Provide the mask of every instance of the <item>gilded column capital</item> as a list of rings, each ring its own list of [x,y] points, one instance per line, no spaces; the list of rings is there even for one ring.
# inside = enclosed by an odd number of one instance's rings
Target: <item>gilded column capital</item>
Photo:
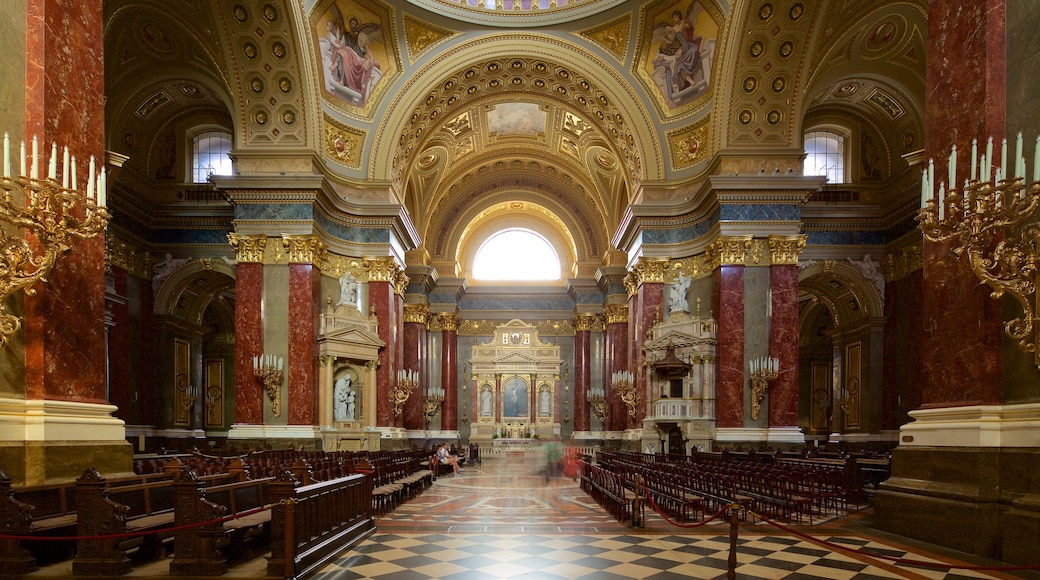
[[[638,284],[653,283],[665,283],[665,278],[669,264],[668,260],[645,258],[640,258],[633,267],[633,271],[636,275]]]
[[[282,234],[282,244],[288,253],[288,263],[320,264],[326,261],[328,252],[327,246],[315,236],[313,234],[299,235]]]
[[[447,331],[458,332],[461,322],[461,318],[458,314],[452,313],[441,313],[436,316],[439,319],[442,331]]]
[[[617,323],[627,324],[629,309],[627,305],[606,305],[604,307],[603,314],[606,324],[619,324]]]
[[[638,275],[631,271],[626,274],[623,281],[627,292],[627,297],[631,298],[637,295],[638,291],[639,283]]]
[[[431,313],[429,307],[424,304],[404,304],[404,323],[417,323],[427,325],[431,317]]]
[[[752,234],[738,236],[720,236],[712,243],[706,247],[705,251],[711,262],[712,270],[724,265],[746,265],[748,257],[748,251],[752,244]]]
[[[246,235],[235,233],[228,233],[229,246],[230,245],[236,248],[236,261],[240,263],[244,262],[263,263],[267,240],[267,234],[250,235]]]
[[[396,279],[401,270],[400,266],[391,258],[385,257],[383,258],[370,258],[364,260],[364,270],[367,276],[367,281],[372,282],[387,282],[396,285]]]
[[[394,277],[393,282],[395,293],[401,296],[404,296],[408,286],[410,279],[404,272],[403,270],[398,269]]]
[[[770,235],[768,239],[770,255],[770,263],[774,265],[797,265],[800,251],[806,246],[807,240],[807,236],[803,234],[791,236]]]
[[[582,313],[576,314],[572,317],[572,324],[575,331],[579,332],[583,331],[588,332],[592,331],[595,321],[595,315],[590,313]]]

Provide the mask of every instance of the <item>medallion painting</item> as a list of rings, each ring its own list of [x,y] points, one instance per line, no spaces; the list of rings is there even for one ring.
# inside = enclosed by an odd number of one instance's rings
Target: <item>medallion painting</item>
[[[698,101],[700,97],[709,95],[715,47],[719,31],[719,24],[698,0],[684,0],[658,5],[648,19],[650,29],[644,34],[642,74],[654,84],[655,92],[665,109],[672,112]]]
[[[385,12],[381,15],[367,7],[364,3],[339,0],[330,4],[315,22],[315,32],[318,39],[324,90],[340,103],[359,108],[366,108],[397,71],[396,55],[388,52],[392,50],[392,31]]]

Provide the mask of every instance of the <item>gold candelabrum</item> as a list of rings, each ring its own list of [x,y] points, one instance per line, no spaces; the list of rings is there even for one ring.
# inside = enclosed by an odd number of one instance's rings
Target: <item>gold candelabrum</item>
[[[769,382],[777,378],[779,369],[779,362],[777,358],[773,357],[760,357],[749,361],[749,372],[752,388],[752,409],[751,416],[753,420],[757,420],[759,416],[761,408],[761,402],[766,392]]]
[[[1013,169],[1008,166],[1008,144],[1005,138],[1001,146],[1001,166],[994,166],[993,139],[988,140],[985,152],[979,156],[977,139],[972,142],[970,173],[960,189],[956,188],[957,148],[953,146],[948,162],[949,190],[945,182],[940,182],[936,196],[934,163],[931,159],[922,177],[922,206],[917,217],[925,239],[934,242],[951,242],[954,255],[965,257],[977,278],[991,288],[991,298],[998,299],[1008,294],[1018,302],[1023,311],[1021,316],[1004,322],[1006,336],[1016,341],[1023,352],[1033,352],[1035,365],[1040,366],[1040,351],[1037,347],[1036,313],[1040,308],[1040,299],[1037,295],[1038,271],[1037,259],[1040,252],[1040,226],[1035,219],[1040,195],[1040,136],[1035,150],[1032,183],[1026,184],[1025,160],[1022,156],[1022,134],[1018,133]]]
[[[281,410],[281,386],[283,375],[284,359],[279,356],[268,354],[253,356],[253,363],[254,373],[262,382],[272,406],[272,415],[279,418]]]
[[[418,384],[418,372],[413,370],[405,369],[399,369],[396,383],[390,387],[390,401],[393,406],[393,415],[400,416],[402,412],[402,406],[408,399],[415,388]]]
[[[603,424],[606,420],[607,405],[604,390],[601,386],[596,387],[589,387],[588,394],[588,403],[592,411],[599,419]]]
[[[639,397],[637,392],[633,373],[627,370],[612,372],[611,382],[611,386],[628,409],[628,414],[631,418],[636,416],[636,407],[639,402]]]
[[[440,407],[444,400],[444,389],[440,387],[431,387],[423,401],[423,413],[425,420],[429,423]]]
[[[85,195],[78,190],[75,155],[70,157],[68,148],[64,146],[61,181],[57,181],[58,147],[53,143],[46,179],[40,177],[41,158],[38,139],[33,136],[30,153],[27,157],[25,141],[20,146],[18,176],[12,174],[10,137],[4,133],[3,164],[0,180],[0,348],[7,345],[11,336],[21,328],[21,318],[6,311],[8,300],[16,291],[23,290],[28,296],[35,293],[33,285],[46,279],[58,257],[69,250],[71,240],[93,238],[105,229],[110,216],[106,208],[106,178],[104,169],[96,170],[94,156],[90,157]],[[15,236],[19,230],[25,232],[25,236]]]

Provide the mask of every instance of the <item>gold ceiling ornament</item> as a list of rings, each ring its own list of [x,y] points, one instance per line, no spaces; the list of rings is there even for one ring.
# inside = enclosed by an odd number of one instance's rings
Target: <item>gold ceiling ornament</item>
[[[282,234],[282,245],[288,252],[288,262],[300,264],[320,264],[325,261],[328,250],[326,245],[313,234],[299,235]]]
[[[324,136],[326,156],[352,169],[361,169],[361,156],[366,132],[341,124],[330,116],[324,115]]]
[[[770,257],[770,263],[774,265],[797,265],[800,251],[807,245],[807,236],[803,234],[799,235],[790,236],[770,235],[768,238]]]
[[[428,22],[419,19],[409,14],[405,14],[403,19],[405,44],[410,62],[414,64],[418,60],[428,51],[436,45],[458,34],[454,31],[436,26]]]
[[[685,169],[709,158],[710,148],[709,130],[710,126],[710,115],[708,115],[695,127],[685,129],[669,135],[672,155],[672,164],[675,169]]]
[[[631,14],[627,14],[593,28],[580,31],[578,35],[602,47],[620,62],[624,62],[628,52],[631,24]]]
[[[428,306],[424,304],[404,304],[404,323],[417,323],[425,326],[429,323],[431,316],[431,312]]]
[[[724,265],[746,265],[748,257],[748,252],[752,244],[752,234],[737,236],[731,236],[721,235],[706,248],[706,254],[712,265],[713,270]]]
[[[1008,166],[1008,140],[1002,142],[1001,166],[994,165],[993,139],[989,138],[984,155],[979,157],[976,141],[972,143],[969,179],[964,180],[962,190],[952,187],[947,191],[943,181],[935,191],[934,161],[930,160],[922,179],[922,207],[917,216],[924,238],[931,242],[951,244],[954,255],[965,257],[977,278],[992,289],[991,297],[998,300],[1008,293],[1022,307],[1023,315],[1005,322],[1004,329],[1008,337],[1016,341],[1022,351],[1034,353],[1034,364],[1040,367],[1040,350],[1037,345],[1040,328],[1035,322],[1040,305],[1038,256],[1040,252],[1040,224],[1036,221],[1040,198],[1040,136],[1036,143],[1032,184],[1026,184],[1022,136],[1019,132],[1013,167]],[[948,162],[949,182],[956,185],[957,149],[954,145]]]
[[[90,156],[89,173],[85,195],[77,190],[75,157],[70,155],[67,147],[63,148],[62,182],[58,182],[57,174],[58,152],[56,143],[52,147],[47,177],[41,178],[39,143],[34,135],[31,144],[31,153],[27,157],[25,143],[21,143],[19,176],[12,176],[10,142],[6,132],[4,136],[3,172],[0,182],[0,349],[21,326],[21,317],[6,313],[7,300],[20,289],[29,296],[35,293],[33,285],[46,279],[58,257],[69,251],[72,239],[91,239],[104,231],[110,216],[105,206],[107,189],[105,171],[96,172],[94,157]],[[26,237],[13,237],[9,231],[26,231]]]
[[[267,240],[267,234],[250,235],[238,234],[233,232],[228,234],[229,245],[233,246],[236,251],[236,261],[240,263],[263,263]]]

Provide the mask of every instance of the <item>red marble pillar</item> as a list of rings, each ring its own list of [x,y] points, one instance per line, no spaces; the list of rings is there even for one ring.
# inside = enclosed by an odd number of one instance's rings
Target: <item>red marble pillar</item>
[[[588,431],[590,422],[587,398],[588,390],[590,386],[591,340],[591,332],[593,320],[593,315],[575,315],[573,321],[576,332],[575,336],[574,357],[574,390],[574,407],[576,411],[574,415],[574,431]]]
[[[318,387],[316,363],[317,357],[317,328],[321,303],[320,270],[311,263],[289,263],[288,341],[287,382],[287,421],[289,425],[317,425],[317,391]]]
[[[647,392],[648,387],[644,368],[645,356],[642,347],[649,331],[663,316],[664,276],[667,260],[641,258],[633,267],[634,280],[637,285],[635,295],[630,297],[630,321],[632,325],[632,332],[628,358],[635,381],[636,391],[639,395],[639,400],[632,426],[639,427],[646,415],[646,409],[650,398]]]
[[[390,387],[396,379],[398,368],[396,358],[396,339],[394,295],[393,286],[389,281],[374,280],[369,282],[368,289],[370,307],[379,320],[378,336],[386,344],[379,352],[378,358],[376,394],[376,420],[379,427],[388,427],[396,423],[389,400]]]
[[[990,135],[998,146],[1005,134],[1006,113],[1005,34],[1005,2],[1001,0],[931,0],[928,4],[928,37],[926,65],[926,156],[935,159],[937,180],[946,173],[946,160],[952,145],[957,145],[960,152],[970,151],[971,139],[978,138],[981,146]],[[921,357],[922,401],[925,406],[947,406],[951,404],[998,404],[1002,401],[1003,337],[1002,302],[989,297],[990,289],[979,282],[964,259],[951,259],[949,244],[923,243],[924,295],[924,338]],[[960,154],[958,174],[968,175],[969,155]]]
[[[627,416],[626,411],[610,387],[609,380],[613,373],[627,369],[629,341],[628,336],[629,306],[613,305],[605,307],[604,314],[606,322],[605,341],[605,362],[604,377],[607,406],[606,423],[603,427],[604,430],[615,430],[622,429]]]
[[[24,120],[27,145],[35,134],[39,139],[41,153],[50,153],[51,144],[66,145],[84,169],[90,157],[104,160],[104,104],[103,13],[101,0],[68,3],[60,0],[26,0],[26,38]],[[104,403],[105,366],[104,233],[92,239],[72,241],[70,252],[60,255],[45,282],[35,285],[36,294],[24,296],[25,378],[26,398]],[[84,178],[78,185],[85,192]]]
[[[424,305],[406,305],[403,311],[404,326],[403,331],[403,349],[402,354],[403,368],[419,370],[420,384],[417,395],[409,399],[405,406],[404,413],[404,426],[408,429],[422,429],[426,427],[422,409],[422,402],[424,394],[428,392],[429,378],[429,370],[424,362],[428,360],[426,349],[427,339],[427,325],[429,318],[429,309]]]
[[[440,314],[442,326],[442,385],[445,391],[445,397],[442,407],[442,431],[453,431],[457,429],[457,392],[458,388],[457,371],[458,329],[461,322],[459,315],[455,314]]]
[[[739,428],[744,426],[744,338],[745,334],[744,319],[744,265],[721,265],[713,271],[713,310],[717,313],[718,331],[718,378],[716,398],[716,426],[720,428]]]
[[[233,235],[231,241],[237,248],[235,326],[236,339],[235,358],[235,423],[247,425],[263,425],[263,387],[253,372],[253,357],[262,355],[264,347],[263,320],[263,250],[266,245],[266,236],[241,236]]]
[[[771,292],[771,321],[769,341],[769,354],[779,360],[779,374],[770,384],[768,398],[770,427],[796,427],[798,423],[798,376],[799,354],[798,343],[799,315],[798,290],[798,264],[778,264],[774,263],[770,268]]]

